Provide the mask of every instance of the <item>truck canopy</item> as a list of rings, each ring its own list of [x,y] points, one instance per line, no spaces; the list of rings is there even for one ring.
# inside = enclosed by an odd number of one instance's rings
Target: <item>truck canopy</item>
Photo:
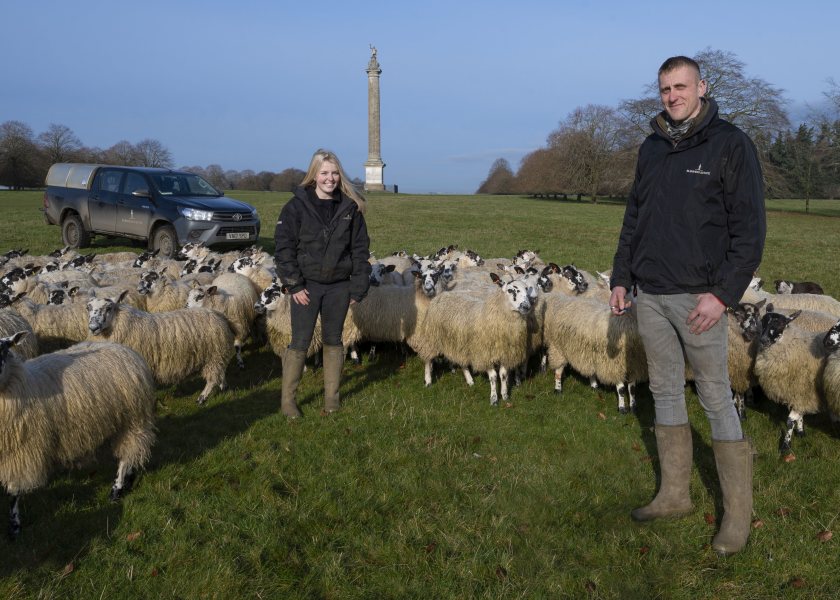
[[[78,189],[89,189],[93,174],[95,170],[104,165],[96,164],[64,163],[56,163],[50,167],[46,179],[46,185]]]

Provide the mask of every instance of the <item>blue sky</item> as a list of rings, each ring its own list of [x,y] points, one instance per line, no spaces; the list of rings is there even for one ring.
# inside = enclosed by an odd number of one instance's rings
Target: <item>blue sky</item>
[[[78,0],[71,2],[6,0],[0,9],[0,121],[21,120],[39,134],[53,122],[70,127],[85,145],[105,148],[121,140],[158,139],[171,151],[177,166],[220,164],[223,168],[280,171],[289,167],[305,169],[313,151],[322,146],[337,152],[350,176],[363,178],[367,149],[367,66],[370,44],[376,45],[381,69],[382,154],[386,185],[398,184],[401,192],[471,193],[478,187],[496,158],[507,158],[515,170],[524,154],[545,144],[546,137],[574,108],[592,103],[614,106],[622,99],[640,97],[664,58],[677,54],[693,55],[707,47],[732,52],[746,64],[746,72],[785,90],[794,117],[821,103],[830,76],[840,83],[839,2],[810,0],[749,3],[709,0],[694,3],[630,2],[509,1],[333,2],[175,0],[134,2]]]

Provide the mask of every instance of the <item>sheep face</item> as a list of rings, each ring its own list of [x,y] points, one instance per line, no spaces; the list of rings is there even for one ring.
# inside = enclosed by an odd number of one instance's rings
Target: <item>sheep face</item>
[[[187,308],[201,307],[205,298],[215,294],[217,290],[217,286],[211,286],[207,287],[201,286],[196,286],[190,290],[187,300]]]
[[[419,285],[425,295],[430,298],[434,297],[438,291],[438,283],[441,279],[442,274],[442,270],[438,269],[426,269],[421,272],[413,271],[414,277],[420,281]]]
[[[79,291],[79,286],[75,286],[68,289],[66,287],[57,289],[49,290],[48,296],[47,305],[62,305],[68,303]]]
[[[96,335],[108,330],[111,326],[119,304],[124,299],[128,292],[127,290],[115,298],[93,298],[89,300],[86,306],[88,313],[88,326],[90,331]]]
[[[232,262],[228,269],[229,272],[233,272],[247,276],[250,271],[255,267],[254,261],[251,256],[243,256]]]
[[[742,337],[747,341],[753,341],[759,334],[761,330],[760,309],[766,301],[764,300],[756,304],[746,303],[741,303],[731,311],[740,328]]]
[[[535,288],[528,286],[523,280],[517,280],[503,284],[500,280],[493,280],[501,287],[510,306],[511,310],[523,315],[530,313],[533,307],[536,294]]]
[[[387,273],[391,273],[396,269],[395,265],[383,265],[381,262],[377,262],[372,265],[370,277],[370,285],[377,286],[381,285],[384,278]]]
[[[28,265],[25,267],[15,267],[5,274],[0,280],[0,287],[11,290],[15,294],[26,290],[26,280],[39,272],[40,268],[32,265]]]
[[[141,268],[145,266],[147,262],[148,262],[157,256],[159,252],[159,249],[152,251],[146,251],[140,254],[131,265],[136,268]]]
[[[763,280],[757,276],[753,276],[748,287],[753,290],[757,292],[761,290],[763,284]]]
[[[151,294],[159,287],[165,285],[166,281],[164,275],[165,268],[159,272],[154,270],[142,272],[140,278],[137,288],[138,293],[142,295],[147,295]]]
[[[801,311],[796,311],[788,317],[778,313],[769,312],[762,317],[761,324],[761,334],[759,340],[760,349],[765,349],[769,347],[780,340],[786,327],[801,314]]]
[[[512,264],[522,266],[526,268],[532,264],[538,257],[537,252],[529,250],[519,250],[515,256]]]
[[[832,326],[826,334],[823,340],[823,345],[828,352],[833,352],[840,348],[840,320],[833,326]]]
[[[275,310],[281,300],[283,295],[287,293],[287,289],[285,285],[280,284],[275,277],[272,281],[271,285],[262,291],[258,300],[254,306],[255,313],[262,315],[269,311]]]
[[[0,376],[2,376],[10,349],[22,340],[27,332],[25,331],[21,331],[6,337],[0,338]]]
[[[582,273],[572,264],[563,267],[560,274],[567,282],[570,288],[579,294],[585,292],[588,288],[588,283]]]
[[[776,292],[779,294],[793,294],[793,283],[789,281],[781,280],[777,280],[773,283],[775,284]]]
[[[70,246],[65,246],[64,248],[58,249],[55,250],[47,255],[48,256],[52,258],[60,258],[65,255],[66,255],[69,250],[70,250]]]
[[[467,249],[464,255],[461,260],[466,263],[467,266],[484,266],[484,261],[474,250]]]
[[[25,295],[25,293],[21,293],[15,294],[9,290],[0,290],[0,309],[5,308],[12,306],[15,302]]]

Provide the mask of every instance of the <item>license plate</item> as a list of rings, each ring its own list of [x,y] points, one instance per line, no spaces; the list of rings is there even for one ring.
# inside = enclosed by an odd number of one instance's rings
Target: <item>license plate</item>
[[[248,232],[231,232],[226,234],[226,239],[231,240],[246,240],[250,237]]]

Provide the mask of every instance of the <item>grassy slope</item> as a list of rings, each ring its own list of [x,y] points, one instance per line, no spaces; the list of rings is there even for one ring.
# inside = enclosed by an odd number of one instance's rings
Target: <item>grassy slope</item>
[[[642,385],[639,415],[619,416],[610,390],[593,390],[571,375],[560,397],[553,395],[551,375],[535,375],[514,391],[510,405],[492,410],[486,380],[468,389],[458,373],[439,372],[432,388],[422,387],[422,366],[414,357],[403,362],[397,349],[384,348],[374,362],[346,367],[342,390],[347,409],[331,418],[320,418],[321,371],[307,371],[299,391],[306,419],[290,425],[279,414],[279,362],[269,350],[251,348],[244,371],[229,370],[229,391],[213,397],[204,409],[194,406],[201,384],[197,379],[159,391],[159,438],[150,467],[124,502],[114,506],[106,501],[114,464],[106,457],[95,466],[57,475],[51,485],[24,498],[24,532],[16,544],[0,541],[0,597],[101,597],[437,597],[772,598],[781,596],[828,597],[837,587],[839,562],[835,539],[822,544],[816,534],[834,528],[840,502],[840,475],[837,471],[838,442],[826,417],[808,418],[809,437],[795,440],[796,462],[781,462],[775,446],[786,415],[781,408],[764,401],[744,425],[760,450],[756,465],[756,517],[762,521],[742,555],[718,560],[707,546],[716,527],[704,518],[721,514],[707,423],[689,389],[696,462],[691,491],[698,511],[682,520],[639,526],[629,520],[628,509],[648,500],[654,492],[656,467],[651,399]],[[375,254],[383,255],[400,248],[426,253],[453,242],[488,257],[509,256],[522,247],[539,248],[545,258],[594,270],[609,267],[624,207],[514,198],[374,195],[367,215]],[[761,275],[818,281],[834,296],[840,298],[838,202],[811,203],[816,215],[805,216],[782,202],[768,202],[769,235]],[[0,251],[21,245],[41,254],[60,245],[58,229],[40,224],[40,194],[0,192]],[[270,249],[274,218],[288,194],[231,193],[256,205],[264,219],[262,244]],[[96,243],[96,252],[131,248]]]

